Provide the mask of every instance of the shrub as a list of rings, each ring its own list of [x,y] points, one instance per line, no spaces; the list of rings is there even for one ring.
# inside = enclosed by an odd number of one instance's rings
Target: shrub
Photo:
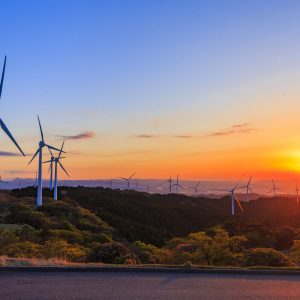
[[[6,250],[6,255],[10,257],[19,258],[30,258],[39,257],[40,245],[26,241],[24,242],[20,242],[9,245]]]
[[[276,233],[276,245],[275,243],[276,249],[283,250],[291,248],[293,245],[293,241],[296,234],[293,228],[288,226],[282,226]]]
[[[289,259],[284,254],[279,251],[275,250],[271,248],[254,248],[247,250],[245,254],[245,258],[244,262],[245,266],[261,266],[276,267],[280,267],[289,266],[290,264]]]
[[[123,244],[118,242],[113,242],[109,243],[106,243],[102,244],[95,248],[92,254],[91,255],[91,260],[96,262],[111,263],[116,263],[121,264],[125,263],[126,260],[131,259],[135,261],[135,263],[138,263],[138,259],[134,253],[127,247]]]

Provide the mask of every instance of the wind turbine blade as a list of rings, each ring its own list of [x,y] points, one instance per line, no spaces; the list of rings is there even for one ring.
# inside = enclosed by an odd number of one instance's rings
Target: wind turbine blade
[[[65,141],[64,140],[61,147],[58,157],[59,159],[62,153],[63,148]]]
[[[184,190],[185,189],[182,185],[178,184],[179,187]]]
[[[249,186],[252,178],[252,176],[250,176],[247,186]]]
[[[50,153],[51,157],[53,157],[53,154],[50,148],[48,147],[47,147]]]
[[[24,157],[25,155],[24,153],[16,141],[13,137],[11,133],[10,133],[8,129],[2,120],[1,118],[0,121],[0,125],[3,130],[8,136],[15,145],[19,150]]]
[[[5,72],[6,64],[6,56],[5,56],[3,68],[2,73],[0,85],[0,97],[1,99],[3,85]]]
[[[242,212],[244,212],[240,202],[235,193],[234,192],[234,196],[236,200],[238,205]]]
[[[134,173],[127,179],[129,180],[136,174]]]
[[[117,177],[120,179],[127,181],[129,179],[122,177]]]
[[[69,178],[70,176],[66,170],[60,162],[59,160],[58,162],[60,166],[63,170],[68,176]]]
[[[28,165],[32,162],[39,152],[39,149],[37,149],[37,150],[28,164]]]
[[[159,187],[167,183],[169,183],[169,180],[165,181],[159,184],[158,187]]]
[[[49,164],[48,173],[50,172],[52,165],[53,164]],[[50,160],[50,162],[51,162],[51,161]]]
[[[48,163],[52,161],[50,160],[46,161],[42,162],[44,163]]]
[[[198,188],[200,184],[200,182],[198,182],[198,185],[197,183],[196,188]]]
[[[233,189],[234,191],[238,186],[243,177],[242,175],[241,177]]]
[[[49,148],[53,150],[60,151],[62,150],[59,149],[54,147],[47,144],[44,144]],[[66,153],[64,151],[61,152]]]
[[[249,189],[251,193],[255,193],[250,187],[249,188]]]
[[[42,129],[40,121],[39,116],[37,116],[40,130],[41,135],[42,139],[43,142],[44,140],[44,138]]]

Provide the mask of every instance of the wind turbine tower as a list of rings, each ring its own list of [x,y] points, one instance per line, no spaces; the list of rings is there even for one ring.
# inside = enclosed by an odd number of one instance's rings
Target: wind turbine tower
[[[238,189],[241,189],[246,188],[246,201],[249,201],[249,191],[252,193],[254,193],[252,189],[250,188],[250,184],[252,177],[251,175],[250,177],[247,184],[244,186],[239,187]]]
[[[241,211],[243,212],[243,209],[240,202],[237,197],[235,193],[236,189],[238,189],[238,185],[239,185],[241,179],[240,179],[233,188],[228,190],[218,189],[212,189],[218,191],[229,192],[231,195],[231,213],[233,217],[235,214],[235,201],[236,201]]]
[[[282,191],[282,190],[276,187],[275,184],[274,180],[272,178],[272,182],[273,188],[269,191],[272,192],[273,192],[273,196],[276,197],[276,191]]]
[[[175,186],[176,186],[176,192],[178,195],[179,191],[179,188],[184,189],[179,183],[179,175],[177,175],[176,182],[172,185]]]
[[[40,140],[38,149],[37,150],[28,164],[29,165],[34,159],[37,155],[39,155],[38,168],[38,181],[37,198],[36,202],[38,207],[42,205],[42,163],[43,149],[45,146],[49,149],[54,149],[52,150],[60,151],[60,150],[45,143],[44,138],[43,132],[39,117],[37,117],[38,119],[39,127],[41,136],[41,140]]]

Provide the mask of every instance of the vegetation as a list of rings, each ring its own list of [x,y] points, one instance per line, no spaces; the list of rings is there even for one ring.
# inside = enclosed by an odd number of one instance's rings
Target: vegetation
[[[46,198],[43,206],[37,209],[35,205],[35,188],[20,189],[9,192],[2,192],[0,204],[0,257],[9,257],[22,262],[28,259],[46,261],[52,260],[82,263],[144,264],[185,265],[251,267],[256,266],[275,267],[296,266],[300,264],[300,229],[298,228],[300,212],[293,199],[261,199],[245,204],[245,215],[239,215],[234,218],[230,215],[230,199],[226,197],[222,199],[195,198],[181,195],[152,195],[144,193],[96,188],[76,187],[78,188],[63,188],[60,193],[61,200],[55,203],[50,198]],[[50,192],[45,188],[45,196]]]

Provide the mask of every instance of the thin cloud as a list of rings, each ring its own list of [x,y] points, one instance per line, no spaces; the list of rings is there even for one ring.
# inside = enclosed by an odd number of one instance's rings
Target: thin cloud
[[[242,128],[251,126],[251,124],[249,123],[238,123],[240,124],[236,124],[232,126],[230,127],[232,128]]]
[[[172,136],[173,138],[186,139],[195,138],[197,136],[189,135],[174,135]]]
[[[143,150],[139,150],[135,151],[130,151],[126,152],[112,153],[103,154],[97,155],[100,157],[121,157],[125,156],[140,155],[150,154],[157,153],[157,151]]]
[[[0,151],[0,156],[9,157],[23,156],[21,154],[13,152]]]
[[[155,138],[159,137],[158,135],[148,134],[141,134],[133,136],[136,138],[147,139]]]
[[[13,175],[18,174],[29,174],[36,173],[32,171],[20,170],[5,170],[4,173],[7,174]]]
[[[85,131],[85,132],[75,135],[60,135],[59,137],[65,140],[73,140],[88,139],[93,138],[95,135],[95,133],[91,131]]]
[[[250,127],[252,125],[249,123],[242,123],[238,124],[235,124],[232,126],[226,129],[219,131],[214,132],[205,136],[210,137],[226,136],[236,134],[248,134],[254,131],[254,129]]]

